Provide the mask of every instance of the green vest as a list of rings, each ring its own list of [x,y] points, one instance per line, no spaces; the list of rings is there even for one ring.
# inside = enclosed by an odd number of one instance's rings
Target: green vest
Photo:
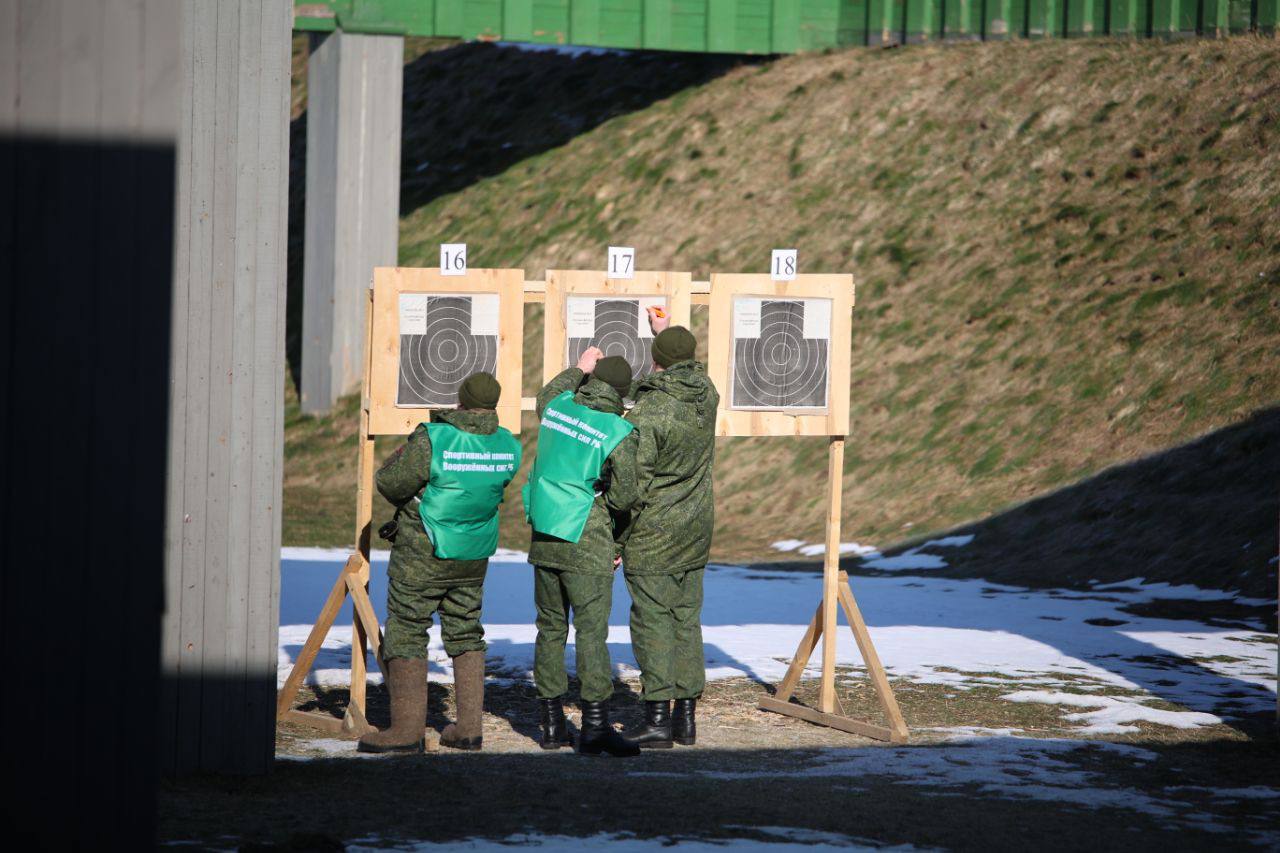
[[[521,461],[521,445],[507,429],[500,427],[492,434],[485,435],[469,433],[445,422],[427,424],[432,453],[428,483],[420,500],[419,513],[438,558],[456,560],[488,559],[497,550],[499,526],[498,509],[506,486],[514,477]]]
[[[523,492],[525,515],[535,532],[576,543],[581,537],[595,497],[595,486],[606,458],[634,427],[618,415],[596,411],[573,401],[573,391],[566,391],[554,398],[544,409],[539,431],[537,456]]]

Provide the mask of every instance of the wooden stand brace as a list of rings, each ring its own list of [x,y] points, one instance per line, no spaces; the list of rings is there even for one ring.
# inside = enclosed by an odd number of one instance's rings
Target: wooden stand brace
[[[870,738],[904,744],[908,739],[908,730],[849,584],[847,574],[839,569],[839,555],[844,448],[845,438],[831,437],[828,456],[828,484],[825,552],[823,578],[823,596],[775,696],[762,699],[757,706],[762,710],[772,711]],[[844,610],[884,714],[889,723],[888,727],[846,717],[835,693],[835,676],[837,604]],[[817,710],[789,701],[820,638],[822,642],[822,673]]]
[[[366,348],[358,442],[358,477],[356,519],[356,550],[347,560],[328,596],[277,700],[277,719],[307,724],[335,733],[361,735],[375,730],[366,719],[367,653],[371,642],[376,661],[386,677],[381,654],[381,631],[369,593],[374,451],[375,443],[370,431],[369,363],[371,359],[373,288],[368,293],[365,330]],[[320,648],[349,594],[353,604],[350,700],[344,718],[340,721],[327,715],[296,710],[291,706],[306,675],[311,669]]]

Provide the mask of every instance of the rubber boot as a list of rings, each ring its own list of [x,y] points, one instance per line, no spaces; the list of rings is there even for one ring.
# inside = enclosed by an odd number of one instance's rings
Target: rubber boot
[[[675,742],[682,745],[691,746],[696,744],[696,699],[675,699],[672,714],[672,735]]]
[[[673,747],[670,701],[645,701],[645,717],[643,723],[624,731],[623,735],[628,742],[645,749],[665,749]]]
[[[577,745],[577,753],[584,755],[599,755],[603,753],[616,757],[632,757],[640,754],[639,747],[630,743],[610,725],[608,717],[608,700],[596,702],[580,701],[582,720]]]
[[[387,682],[391,703],[391,726],[387,729],[366,735],[360,739],[357,748],[359,752],[372,753],[399,752],[422,753],[425,747],[425,722],[427,707],[427,660],[423,658],[395,658],[387,661],[388,674]]]
[[[484,652],[470,651],[453,658],[455,677],[455,692],[457,721],[446,726],[440,736],[440,746],[463,750],[476,751],[482,748],[482,722],[484,695]]]
[[[572,741],[569,736],[567,721],[565,716],[561,697],[556,697],[552,699],[539,699],[540,713],[541,738],[539,744],[543,750],[554,750],[566,746],[572,746]]]

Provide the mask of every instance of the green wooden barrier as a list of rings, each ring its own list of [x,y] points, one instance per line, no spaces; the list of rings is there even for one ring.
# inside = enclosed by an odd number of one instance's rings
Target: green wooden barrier
[[[762,54],[807,51],[850,45],[885,45],[927,41],[1105,36],[1174,38],[1250,32],[1275,33],[1280,0],[324,0],[316,2],[296,2],[294,28],[306,31],[348,31],[611,48]]]

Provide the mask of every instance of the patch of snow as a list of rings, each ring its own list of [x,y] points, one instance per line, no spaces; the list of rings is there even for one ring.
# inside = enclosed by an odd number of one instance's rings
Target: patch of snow
[[[792,539],[784,539],[772,543],[771,546],[774,550],[785,552],[793,551],[797,548],[805,544],[804,540]]]
[[[1144,692],[1194,710],[1227,717],[1274,709],[1276,698],[1276,644],[1259,630],[1215,628],[1199,622],[1132,615],[1118,609],[1165,590],[1158,585],[1140,585],[1134,593],[1083,594],[1057,590],[1035,590],[972,579],[942,579],[924,576],[853,577],[852,585],[880,657],[892,677],[959,690],[988,683],[1013,690],[1116,689]],[[781,678],[821,596],[821,580],[816,573],[712,565],[705,572],[704,635],[708,679],[747,677],[773,683]],[[535,636],[532,567],[513,559],[492,564],[485,587],[483,609],[491,673],[510,679],[527,679],[532,668]],[[339,549],[286,549],[282,552],[278,679],[282,685],[348,553]],[[344,686],[350,679],[351,617],[349,602],[323,641],[309,685]],[[608,643],[616,674],[629,677],[639,669],[629,640],[629,597],[621,571],[615,577]],[[435,625],[429,633],[430,679],[452,680],[452,670]],[[369,591],[379,620],[385,620],[386,562],[375,554]],[[862,659],[842,626],[836,661],[842,667],[861,667]],[[1083,624],[1091,618],[1123,623],[1112,628]],[[370,681],[381,679],[372,660]],[[807,673],[817,675],[818,660]]]
[[[949,547],[964,547],[973,541],[975,535],[967,534],[930,540],[893,557],[884,557],[877,551],[865,552],[864,567],[888,571],[929,570],[944,568],[948,565],[942,556],[922,553],[928,548]]]
[[[1144,577],[1136,577],[1129,580],[1095,585],[1093,591],[1107,591],[1114,595],[1134,597],[1141,602],[1157,599],[1192,600],[1199,601],[1229,601],[1248,606],[1267,606],[1275,603],[1276,599],[1264,599],[1244,597],[1235,591],[1208,589],[1198,587],[1192,584],[1173,585],[1166,582],[1147,582]]]
[[[779,838],[765,840],[737,837],[707,839],[677,836],[638,837],[630,833],[601,833],[584,837],[535,833],[518,833],[498,839],[471,838],[441,842],[419,841],[405,843],[366,838],[348,842],[346,850],[367,853],[389,849],[412,851],[479,851],[483,853],[508,853],[514,847],[561,851],[594,851],[605,845],[617,853],[648,853],[661,850],[674,849],[691,853],[722,853],[726,850],[769,851],[776,853],[806,853],[810,851],[888,851],[892,853],[920,850],[912,845],[885,846],[866,839],[800,829],[773,828],[749,829]],[[797,840],[781,840],[790,837]]]
[[[1051,704],[1096,709],[1091,711],[1068,714],[1063,719],[1074,722],[1088,722],[1082,732],[1093,734],[1129,733],[1141,730],[1131,723],[1147,722],[1179,729],[1192,729],[1221,723],[1223,719],[1212,714],[1198,712],[1161,710],[1144,705],[1145,697],[1088,695],[1028,690],[1004,695],[1002,699],[1017,703]]]
[[[840,543],[838,553],[843,555],[850,553],[865,555],[878,553],[874,546],[869,546],[854,542]],[[824,543],[803,546],[799,549],[800,553],[806,556],[816,556],[825,554],[826,548]]]
[[[1169,786],[1164,790],[1173,791],[1184,791],[1205,792],[1216,798],[1241,800],[1250,799],[1269,799],[1280,798],[1280,789],[1260,785],[1243,788],[1213,788],[1197,786]]]
[[[921,730],[951,735],[947,741],[960,741],[978,738],[997,737],[1012,737],[1021,734],[1024,730],[1015,728],[993,728],[978,726],[956,726],[952,727],[932,727]]]

